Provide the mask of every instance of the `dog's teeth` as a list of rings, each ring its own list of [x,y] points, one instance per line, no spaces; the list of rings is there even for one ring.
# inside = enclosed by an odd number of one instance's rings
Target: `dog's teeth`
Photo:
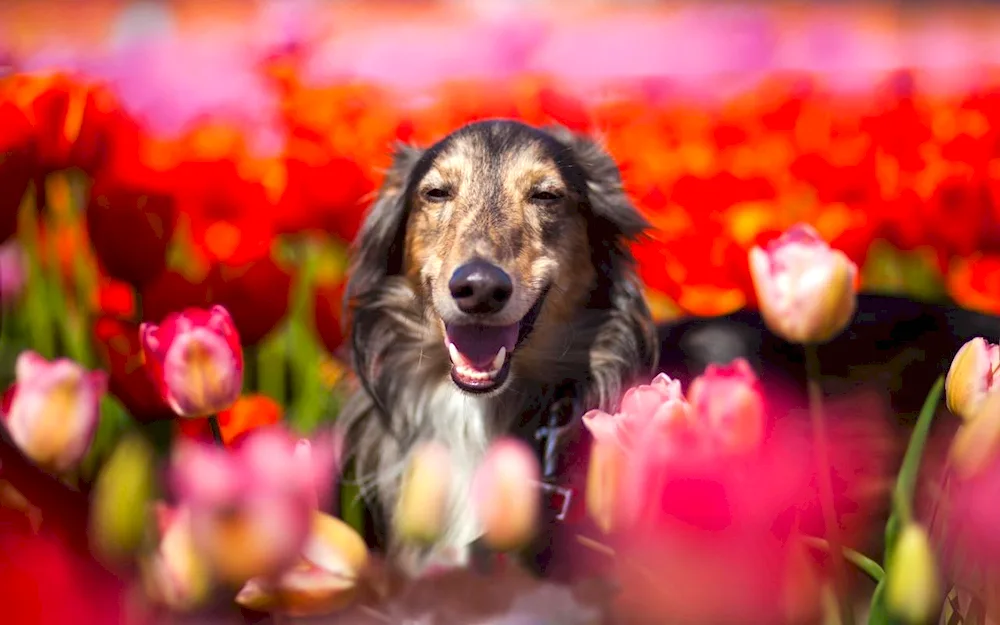
[[[506,350],[504,346],[501,346],[496,355],[492,363],[492,370],[495,371],[499,370],[503,365],[505,361],[506,355]]]
[[[458,364],[464,362],[454,343],[449,342],[448,346],[449,354],[450,358],[452,362]]]

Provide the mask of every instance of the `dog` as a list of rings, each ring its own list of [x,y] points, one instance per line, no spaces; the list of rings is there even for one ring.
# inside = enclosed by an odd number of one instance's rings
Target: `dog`
[[[579,419],[591,407],[613,412],[625,389],[662,371],[686,385],[709,365],[745,358],[759,375],[766,396],[782,396],[784,405],[768,412],[772,423],[806,407],[803,349],[770,333],[757,310],[744,310],[714,318],[685,318],[654,326],[628,248],[650,227],[626,196],[616,164],[594,140],[557,127],[538,129],[513,121],[495,120],[466,125],[427,149],[401,147],[356,241],[346,297],[346,314],[354,372],[360,384],[340,413],[368,511],[368,541],[412,573],[437,565],[468,565],[480,532],[467,498],[471,476],[490,441],[507,434],[537,445],[536,434],[547,429],[553,408],[569,402],[558,436],[538,452],[548,471],[579,493],[583,493],[590,440]],[[842,334],[820,348],[824,391],[830,401],[851,407],[863,398],[873,421],[880,420],[895,434],[882,462],[897,466],[913,421],[935,377],[944,374],[961,344],[977,336],[1000,338],[1000,318],[965,310],[951,302],[934,303],[876,294],[861,294],[854,318]],[[425,549],[402,545],[392,534],[392,514],[409,453],[420,440],[439,440],[453,452],[452,490],[446,531],[437,545]],[[557,555],[573,548],[579,525],[562,532],[550,514],[529,556],[537,571],[553,577],[577,576],[583,569],[576,558],[568,571]],[[935,428],[954,428],[957,422],[942,405]],[[870,495],[885,500],[888,485]],[[858,503],[838,499],[838,509]],[[877,501],[864,509],[880,513]]]
[[[613,410],[629,385],[647,380],[657,365],[659,342],[629,248],[650,226],[626,195],[617,164],[595,141],[561,127],[537,128],[513,120],[487,120],[463,126],[426,149],[401,145],[355,241],[345,297],[352,366],[360,387],[346,401],[337,420],[345,432],[355,477],[374,520],[373,535],[390,560],[413,575],[432,567],[469,565],[481,531],[468,498],[473,474],[492,440],[511,435],[536,446],[536,432],[553,424],[548,417],[563,406],[562,439],[548,438],[550,456],[580,433],[579,418],[589,408]],[[405,546],[393,533],[392,516],[410,454],[418,443],[431,440],[441,442],[451,451],[451,486],[445,530],[432,547]],[[539,550],[549,549],[543,538]]]

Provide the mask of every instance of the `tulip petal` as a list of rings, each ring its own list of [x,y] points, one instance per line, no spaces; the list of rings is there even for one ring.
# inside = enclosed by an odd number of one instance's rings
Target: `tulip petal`
[[[369,560],[367,547],[361,536],[350,526],[339,519],[327,514],[315,512],[312,517],[312,531],[302,551],[302,555],[305,560],[328,573],[347,579],[356,579],[366,570]]]

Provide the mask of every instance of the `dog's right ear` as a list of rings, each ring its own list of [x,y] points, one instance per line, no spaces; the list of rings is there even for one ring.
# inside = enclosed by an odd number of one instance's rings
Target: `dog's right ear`
[[[350,318],[351,302],[375,288],[383,279],[400,271],[402,266],[406,219],[408,214],[408,200],[407,193],[413,170],[423,153],[422,149],[398,144],[394,153],[392,164],[386,175],[378,194],[354,242],[345,298],[345,319]]]

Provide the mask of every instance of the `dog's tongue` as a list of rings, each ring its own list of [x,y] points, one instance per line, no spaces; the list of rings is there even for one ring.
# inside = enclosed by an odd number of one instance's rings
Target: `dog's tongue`
[[[446,340],[454,345],[458,352],[467,360],[476,367],[484,367],[490,364],[502,346],[509,354],[515,347],[519,330],[519,323],[505,326],[461,325],[451,325],[446,327]]]

